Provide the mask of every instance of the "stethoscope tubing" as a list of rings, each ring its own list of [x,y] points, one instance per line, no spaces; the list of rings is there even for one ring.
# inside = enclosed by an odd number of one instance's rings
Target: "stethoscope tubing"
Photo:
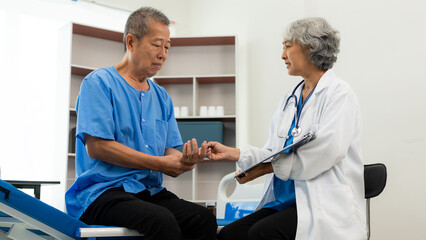
[[[302,81],[298,83],[292,92],[292,93],[287,99],[285,103],[282,111],[284,112],[285,109],[288,103],[291,98],[294,98],[295,100],[294,104],[295,110],[294,118],[295,122],[294,128],[291,135],[294,137],[300,135],[301,131],[301,129],[299,125],[300,116],[304,106],[307,101],[310,97],[314,91],[316,87],[316,84],[315,87],[311,91],[304,102],[301,105],[300,109],[299,110],[298,105],[300,104],[299,100],[300,101],[295,94],[296,90],[304,83],[304,80],[302,80]],[[287,139],[291,136],[287,136],[286,139]]]
[[[292,93],[287,99],[285,105],[284,103],[283,112],[288,103],[291,98],[295,98],[295,107],[297,107],[298,102],[297,95],[296,97],[295,93],[299,86],[300,87],[304,82],[304,80],[302,80],[302,81],[298,83],[292,92]]]

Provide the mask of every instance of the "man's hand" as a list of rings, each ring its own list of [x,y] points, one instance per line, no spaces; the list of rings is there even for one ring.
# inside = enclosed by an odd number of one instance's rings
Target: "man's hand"
[[[184,164],[182,161],[182,153],[175,149],[171,148],[166,150],[165,155],[163,158],[162,164],[162,168],[161,172],[172,177],[176,177],[185,172],[188,171],[192,170],[195,166],[195,164]]]
[[[205,155],[206,157],[207,147],[207,143],[205,140],[202,144],[200,148],[198,148],[197,142],[194,138],[190,141],[188,141],[184,144],[182,154],[182,163],[186,165],[190,165],[191,166],[197,163],[204,161]]]

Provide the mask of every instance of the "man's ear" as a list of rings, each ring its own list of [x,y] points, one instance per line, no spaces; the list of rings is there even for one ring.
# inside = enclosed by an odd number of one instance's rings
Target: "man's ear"
[[[126,48],[130,51],[132,51],[135,46],[136,42],[137,44],[137,40],[136,37],[132,34],[130,33],[126,35]]]

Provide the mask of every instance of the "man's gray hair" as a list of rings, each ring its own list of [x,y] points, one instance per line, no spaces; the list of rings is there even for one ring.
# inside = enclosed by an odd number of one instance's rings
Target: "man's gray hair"
[[[166,15],[160,11],[151,7],[142,7],[130,14],[127,20],[125,27],[123,38],[124,46],[126,51],[126,37],[128,34],[132,34],[136,37],[138,41],[142,39],[145,35],[150,33],[149,25],[151,20],[157,21],[164,24],[168,26],[170,23],[170,21]]]
[[[331,69],[337,59],[337,55],[339,52],[340,39],[339,32],[330,26],[325,19],[317,17],[308,18],[297,20],[290,24],[284,36],[286,40],[298,42],[300,44],[305,48],[310,48],[309,55],[308,55],[311,62],[320,69],[325,70]]]

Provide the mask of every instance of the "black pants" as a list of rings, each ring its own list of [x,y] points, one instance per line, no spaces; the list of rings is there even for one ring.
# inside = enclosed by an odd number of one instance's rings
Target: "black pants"
[[[137,194],[126,193],[123,188],[114,188],[106,191],[93,202],[79,219],[87,224],[125,227],[136,230],[144,235],[144,239],[168,240],[177,239],[216,239],[217,224],[216,219],[212,212],[202,206],[180,199],[174,194],[166,190],[163,190],[153,196],[146,190]]]
[[[297,210],[295,204],[290,207],[281,211],[268,208],[261,209],[228,225],[221,230],[218,236],[218,240],[244,240],[248,239],[259,240],[288,240],[295,239],[297,224]]]

